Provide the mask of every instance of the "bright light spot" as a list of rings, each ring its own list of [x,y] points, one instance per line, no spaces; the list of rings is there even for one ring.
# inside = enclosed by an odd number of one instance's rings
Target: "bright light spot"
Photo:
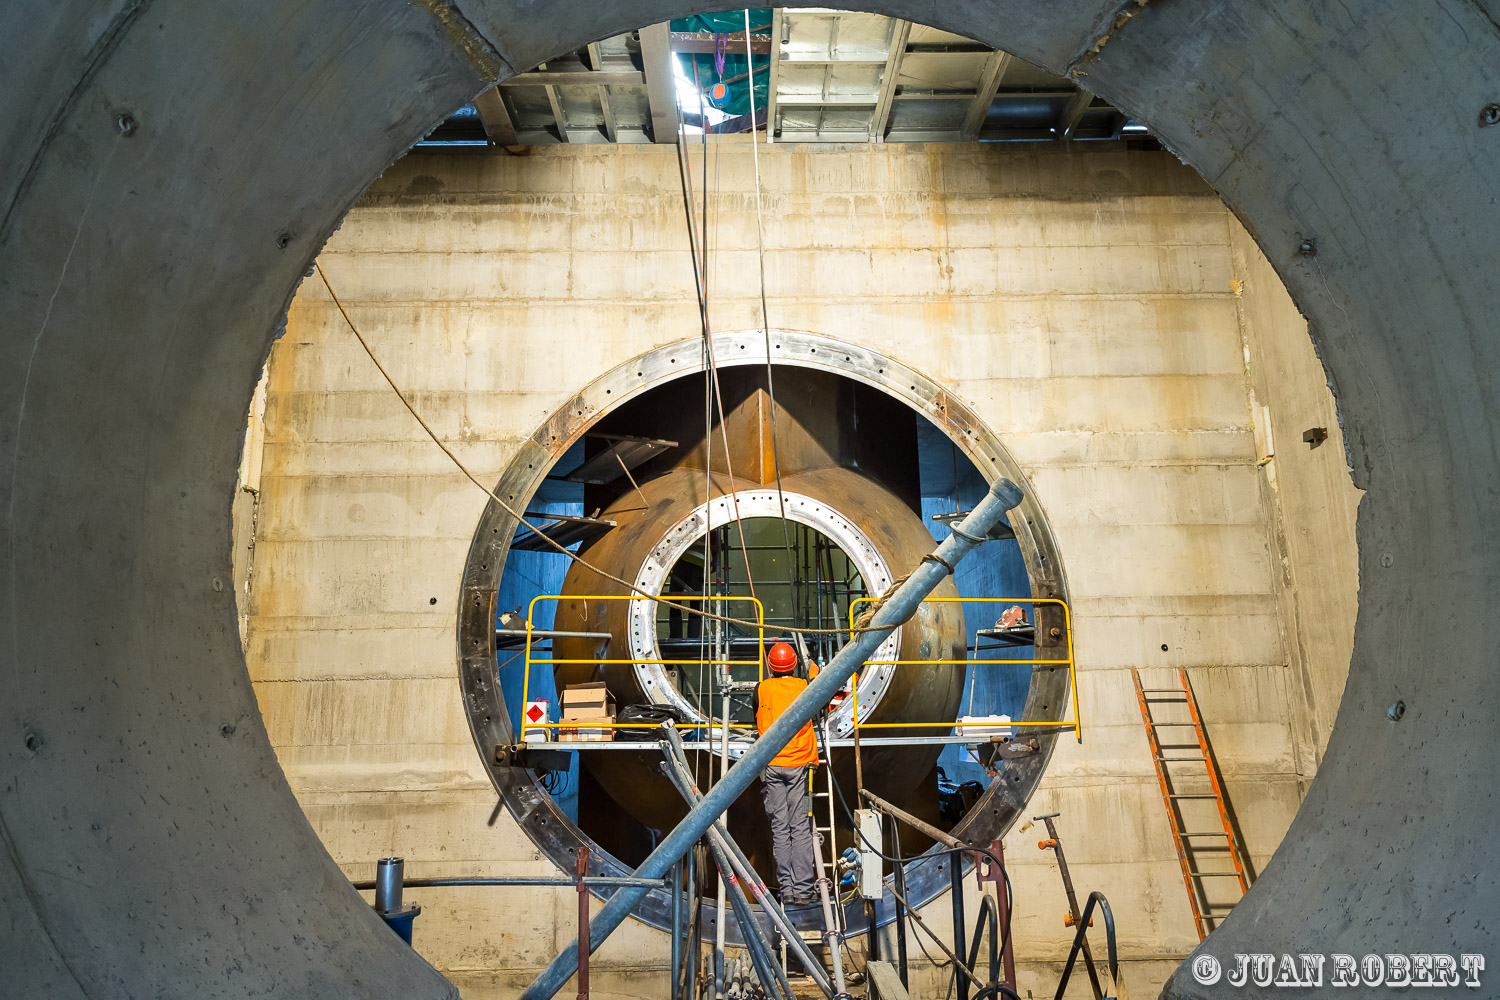
[[[702,115],[711,126],[717,125],[731,116],[710,104],[706,95],[699,90],[682,60],[675,57],[672,58],[678,103],[683,114]],[[686,134],[703,134],[703,128],[685,123],[681,126]]]

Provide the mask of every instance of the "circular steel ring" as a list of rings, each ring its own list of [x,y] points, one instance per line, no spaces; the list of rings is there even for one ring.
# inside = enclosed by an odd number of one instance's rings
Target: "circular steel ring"
[[[864,346],[811,332],[747,330],[714,334],[713,347],[720,368],[771,363],[824,370],[868,384],[905,403],[939,427],[989,481],[1002,476],[1020,485],[1026,496],[1010,517],[1035,598],[1067,599],[1066,582],[1058,543],[1026,476],[1000,440],[968,405],[916,369]],[[625,877],[631,870],[592,842],[527,772],[495,764],[494,749],[515,741],[496,673],[493,598],[518,521],[492,501],[481,515],[463,575],[458,634],[461,682],[466,712],[479,752],[504,803],[541,852],[563,870],[572,870],[577,846],[589,846],[593,874]],[[525,441],[499,479],[495,492],[515,509],[530,499],[558,458],[604,416],[647,390],[705,369],[702,341],[695,338],[658,347],[599,376],[565,402]],[[999,839],[1018,817],[1053,752],[1055,735],[1043,734],[1037,754],[1006,763],[1005,780],[994,781],[951,833],[971,843]],[[1057,717],[1067,703],[1068,671],[1042,668],[1034,672],[1022,719]],[[907,897],[924,903],[948,889],[947,856],[930,852],[906,863]],[[651,892],[633,915],[660,928],[670,925],[670,896],[665,892]],[[804,928],[820,927],[820,917],[811,908],[791,915]],[[895,916],[890,893],[878,905],[881,925]],[[851,911],[850,927],[863,924]]]
[[[704,534],[740,517],[781,517],[782,505],[776,490],[751,489],[715,498],[710,504],[702,504],[666,531],[641,568],[633,584],[641,591],[660,594],[672,567]],[[893,579],[887,561],[862,530],[827,503],[800,493],[782,491],[787,519],[818,531],[839,546],[855,563],[870,595],[880,595],[891,585]],[[697,722],[709,721],[669,680],[661,664],[639,661],[635,668],[642,688],[654,702],[673,705]],[[631,654],[640,661],[662,660],[656,639],[655,607],[643,599],[631,602]],[[888,688],[894,667],[880,664],[862,673],[859,688],[859,712],[868,718]],[[854,704],[846,698],[827,718],[833,738],[842,738],[853,732]],[[898,627],[869,659],[887,662],[897,657],[902,630]],[[746,746],[730,741],[730,757],[739,758]],[[710,730],[712,740],[722,737],[722,728]],[[705,528],[705,507],[708,511],[708,522]]]

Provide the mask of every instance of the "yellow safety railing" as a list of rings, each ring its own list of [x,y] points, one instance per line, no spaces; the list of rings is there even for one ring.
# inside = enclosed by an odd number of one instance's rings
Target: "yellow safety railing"
[[[1068,666],[1073,719],[1012,721],[1004,725],[1015,727],[1071,726],[1078,741],[1082,741],[1081,715],[1078,702],[1076,672],[1073,648],[1070,610],[1064,601],[1056,599],[990,597],[939,597],[926,599],[921,603],[986,603],[1039,605],[1055,605],[1062,609],[1067,652],[1066,659],[1005,659],[1001,660],[955,659],[867,660],[865,666],[962,665],[989,663],[1000,665],[1033,665]],[[859,721],[859,706],[856,673],[851,686],[851,696],[853,700],[853,725],[860,729],[892,729],[927,728],[960,729],[967,727],[992,727],[996,723],[921,722],[863,723]],[[873,602],[877,598],[861,597],[851,602],[849,607],[850,635],[853,636],[852,625],[856,618],[855,607],[860,604]]]
[[[537,602],[567,600],[590,601],[647,601],[638,595],[588,595],[559,594],[555,595],[539,595],[530,602],[527,613],[520,741],[524,742],[527,728],[552,729],[562,727],[562,722],[529,722],[525,716],[526,706],[529,702],[529,682],[533,665],[624,665],[645,664],[664,665],[757,666],[762,677],[764,670],[763,656],[759,655],[753,660],[716,659],[562,658],[542,658],[533,656],[532,633]],[[763,648],[765,639],[764,606],[757,598],[746,595],[673,595],[669,598],[675,602],[700,601],[732,601],[753,603],[759,640],[758,649]],[[571,728],[606,729],[652,729],[660,727],[652,723],[612,723],[607,725],[591,725]],[[709,729],[714,722],[676,723],[676,729]]]

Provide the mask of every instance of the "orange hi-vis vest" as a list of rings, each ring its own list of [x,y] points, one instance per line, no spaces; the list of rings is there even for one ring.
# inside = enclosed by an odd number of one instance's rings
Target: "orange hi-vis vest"
[[[758,732],[764,734],[794,700],[807,686],[807,682],[797,677],[771,677],[762,681],[757,690],[758,703],[756,718]],[[769,766],[798,767],[815,764],[818,759],[817,745],[812,723],[808,721],[771,761]]]

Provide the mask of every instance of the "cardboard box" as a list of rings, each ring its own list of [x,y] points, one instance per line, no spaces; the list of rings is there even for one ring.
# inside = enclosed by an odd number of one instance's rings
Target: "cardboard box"
[[[615,713],[615,705],[612,697],[608,691],[604,681],[570,685],[561,693],[562,719],[567,720],[590,718],[613,717]]]
[[[606,742],[614,740],[614,729],[608,728],[614,724],[615,717],[612,712],[607,715],[598,715],[565,719],[563,725],[559,727],[558,740],[564,742]]]

